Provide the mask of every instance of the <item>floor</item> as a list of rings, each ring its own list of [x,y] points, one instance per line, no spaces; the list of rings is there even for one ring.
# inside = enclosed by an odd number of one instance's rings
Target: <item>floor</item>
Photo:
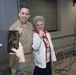
[[[76,75],[76,56],[71,56],[71,57],[57,62],[57,65],[52,65],[53,75]]]
[[[56,65],[52,65],[52,69],[53,73],[52,71],[53,74],[51,75],[76,75],[76,56],[72,56],[68,58],[60,61],[58,61]],[[14,69],[13,71],[13,74],[11,75],[16,75],[14,73]]]

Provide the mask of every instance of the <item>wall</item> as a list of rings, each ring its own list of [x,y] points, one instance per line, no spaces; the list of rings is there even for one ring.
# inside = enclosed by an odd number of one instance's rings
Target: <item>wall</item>
[[[19,17],[17,15],[18,11],[17,4],[17,0],[6,0],[8,1],[4,0],[0,0],[0,30],[5,29],[3,30],[7,30],[12,23]]]
[[[70,52],[74,50],[75,49],[74,44],[76,39],[75,38],[75,32],[76,34],[75,27],[76,27],[75,22],[75,12],[76,14],[75,9],[76,11],[75,6],[73,3],[73,0],[59,0],[59,19],[60,21],[59,22],[60,26],[59,24],[60,28],[60,31],[56,32],[50,33],[52,36],[52,38],[55,50],[56,53],[61,53],[61,52],[69,54],[67,53]]]
[[[0,30],[4,30],[8,30],[9,26],[18,18],[17,13],[18,15],[17,1],[18,0],[0,0]],[[7,36],[7,32],[2,31],[4,32],[2,32],[0,31],[0,43],[4,44],[2,45],[4,46],[0,48],[0,70],[3,69],[7,68],[8,66],[9,68],[9,54],[7,52],[7,41],[8,37]]]
[[[75,36],[75,26],[76,28],[75,21],[75,17],[76,13],[75,15],[76,10],[75,12],[76,9],[74,3],[73,5],[73,0],[58,0],[58,5],[59,9],[58,7],[59,12],[58,10],[59,15],[58,13],[59,19],[59,31],[58,32],[54,32],[50,33],[52,36],[52,38],[55,50],[56,53],[61,53],[61,52],[69,54],[67,53],[70,52],[74,50]]]
[[[75,39],[75,35],[74,35],[76,31],[75,30],[76,26],[75,22],[76,12],[76,6],[73,5],[73,0],[59,0],[59,4],[58,2],[59,6],[59,15],[58,13],[59,17],[59,28],[60,28],[58,32],[54,32],[50,33],[52,35],[53,45],[54,43],[55,52],[58,53],[63,52],[68,54],[68,52],[70,52],[74,50],[74,45],[75,41],[74,43]],[[7,30],[12,23],[18,18],[17,13],[18,13],[17,2],[16,0],[7,0],[7,3],[6,0],[0,0],[0,18],[1,16],[0,21],[0,31],[2,29]]]
[[[68,51],[73,49],[74,39],[74,35],[75,21],[75,6],[73,4],[73,0],[56,0],[58,1],[58,5],[59,9],[58,7],[59,12],[58,10],[59,15],[58,13],[59,19],[59,31],[58,32],[54,32],[50,33],[52,35],[53,45],[54,43],[56,53],[58,53],[64,51]],[[32,12],[32,9],[31,10]]]

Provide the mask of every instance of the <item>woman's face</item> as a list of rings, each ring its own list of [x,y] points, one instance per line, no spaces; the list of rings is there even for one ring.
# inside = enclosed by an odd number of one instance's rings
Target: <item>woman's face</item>
[[[43,30],[44,30],[45,25],[44,22],[40,21],[38,21],[36,27],[36,28],[38,31]]]

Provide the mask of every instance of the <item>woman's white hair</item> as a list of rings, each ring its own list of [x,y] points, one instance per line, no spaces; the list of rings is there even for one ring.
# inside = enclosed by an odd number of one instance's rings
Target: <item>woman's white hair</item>
[[[34,25],[37,25],[38,20],[39,21],[43,21],[41,22],[45,23],[45,20],[43,16],[39,16],[39,15],[33,18],[33,20]]]

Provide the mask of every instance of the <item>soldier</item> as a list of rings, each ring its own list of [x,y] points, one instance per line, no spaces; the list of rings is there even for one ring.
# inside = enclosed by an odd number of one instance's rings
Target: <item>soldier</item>
[[[19,11],[18,16],[19,16],[18,20],[14,24],[10,26],[9,30],[18,30],[19,31],[19,40],[20,41],[23,47],[24,53],[25,55],[26,62],[28,65],[30,69],[29,72],[30,72],[30,75],[33,75],[33,71],[34,71],[34,60],[33,61],[32,46],[31,46],[32,45],[33,30],[34,30],[33,25],[30,22],[28,22],[28,19],[30,18],[30,12],[29,12],[29,9],[27,7],[23,6],[20,8],[20,11]],[[13,69],[13,68],[16,69],[18,63],[18,59],[16,58],[15,57],[13,58],[12,56],[10,56],[10,64],[11,64],[11,67],[14,67],[12,68]],[[12,61],[12,58],[14,61]],[[13,63],[15,63],[13,64]],[[12,65],[14,65],[12,66]]]

